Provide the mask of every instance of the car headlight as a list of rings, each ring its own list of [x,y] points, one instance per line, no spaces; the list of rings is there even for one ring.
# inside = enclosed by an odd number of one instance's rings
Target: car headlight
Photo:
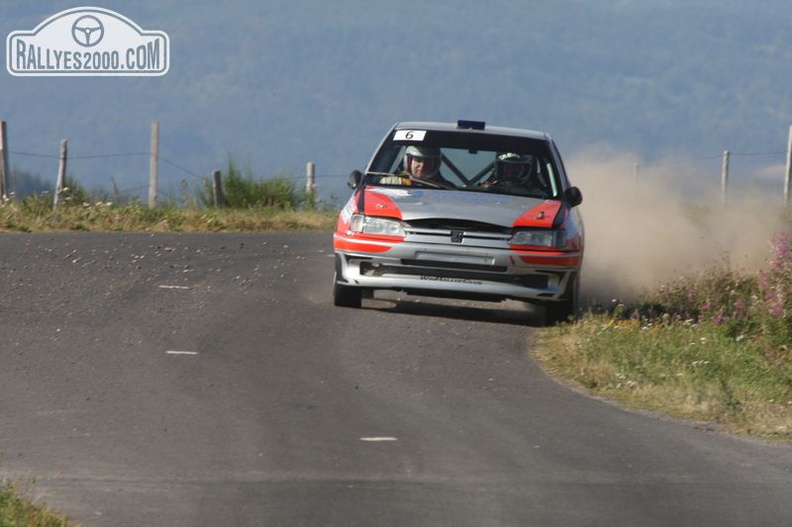
[[[535,229],[537,230],[521,230],[514,233],[509,241],[510,245],[524,245],[544,247],[564,247],[566,240],[565,231],[559,230]]]
[[[350,223],[350,231],[371,235],[381,235],[388,236],[405,237],[405,230],[402,222],[398,220],[378,217],[367,216],[360,214],[356,214],[352,216]]]

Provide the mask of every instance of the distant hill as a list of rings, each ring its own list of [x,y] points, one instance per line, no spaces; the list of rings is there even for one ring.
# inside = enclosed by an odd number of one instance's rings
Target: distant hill
[[[146,29],[166,30],[172,42],[171,72],[160,78],[17,78],[0,73],[0,119],[8,121],[13,163],[23,170],[53,179],[58,161],[40,154],[57,155],[59,140],[68,137],[72,156],[69,172],[89,186],[117,184],[131,193],[147,185],[149,121],[161,121],[162,185],[178,189],[182,178],[191,184],[225,164],[229,153],[261,175],[302,174],[307,161],[316,161],[320,184],[342,188],[344,174],[363,166],[385,130],[396,120],[482,119],[496,124],[547,130],[567,155],[595,145],[618,152],[631,152],[650,163],[671,156],[717,155],[725,149],[751,153],[784,152],[792,108],[788,86],[792,85],[792,14],[786,1],[768,0],[754,3],[732,0],[564,0],[551,2],[511,0],[445,2],[340,0],[336,2],[197,0],[187,4],[173,0],[136,2],[109,0],[101,5],[126,15]],[[0,29],[4,35],[19,29],[31,29],[50,14],[75,5],[65,1],[37,1],[0,3]],[[780,162],[773,156],[755,160],[765,165]],[[84,157],[108,154],[129,154],[117,157]]]

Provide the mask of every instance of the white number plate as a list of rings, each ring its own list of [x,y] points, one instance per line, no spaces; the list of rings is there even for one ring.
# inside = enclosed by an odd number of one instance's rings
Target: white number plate
[[[394,141],[423,141],[426,133],[426,131],[418,130],[397,130],[394,136]]]

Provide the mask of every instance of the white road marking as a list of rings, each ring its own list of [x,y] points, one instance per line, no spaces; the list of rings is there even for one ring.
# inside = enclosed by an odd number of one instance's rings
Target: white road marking
[[[374,442],[398,441],[399,440],[395,437],[386,436],[383,436],[379,437],[361,437],[360,439],[361,441]]]
[[[157,287],[164,289],[180,289],[187,290],[191,288],[188,286],[168,285],[160,285]]]
[[[189,351],[188,351],[166,350],[167,355],[168,354],[175,355],[197,355],[198,353],[199,352]]]

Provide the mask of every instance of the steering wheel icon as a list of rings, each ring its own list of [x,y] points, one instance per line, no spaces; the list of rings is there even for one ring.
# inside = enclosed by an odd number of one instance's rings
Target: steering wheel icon
[[[104,33],[104,27],[101,21],[93,15],[86,15],[77,19],[72,26],[72,37],[78,44],[84,47],[92,47],[96,45],[103,39]]]

